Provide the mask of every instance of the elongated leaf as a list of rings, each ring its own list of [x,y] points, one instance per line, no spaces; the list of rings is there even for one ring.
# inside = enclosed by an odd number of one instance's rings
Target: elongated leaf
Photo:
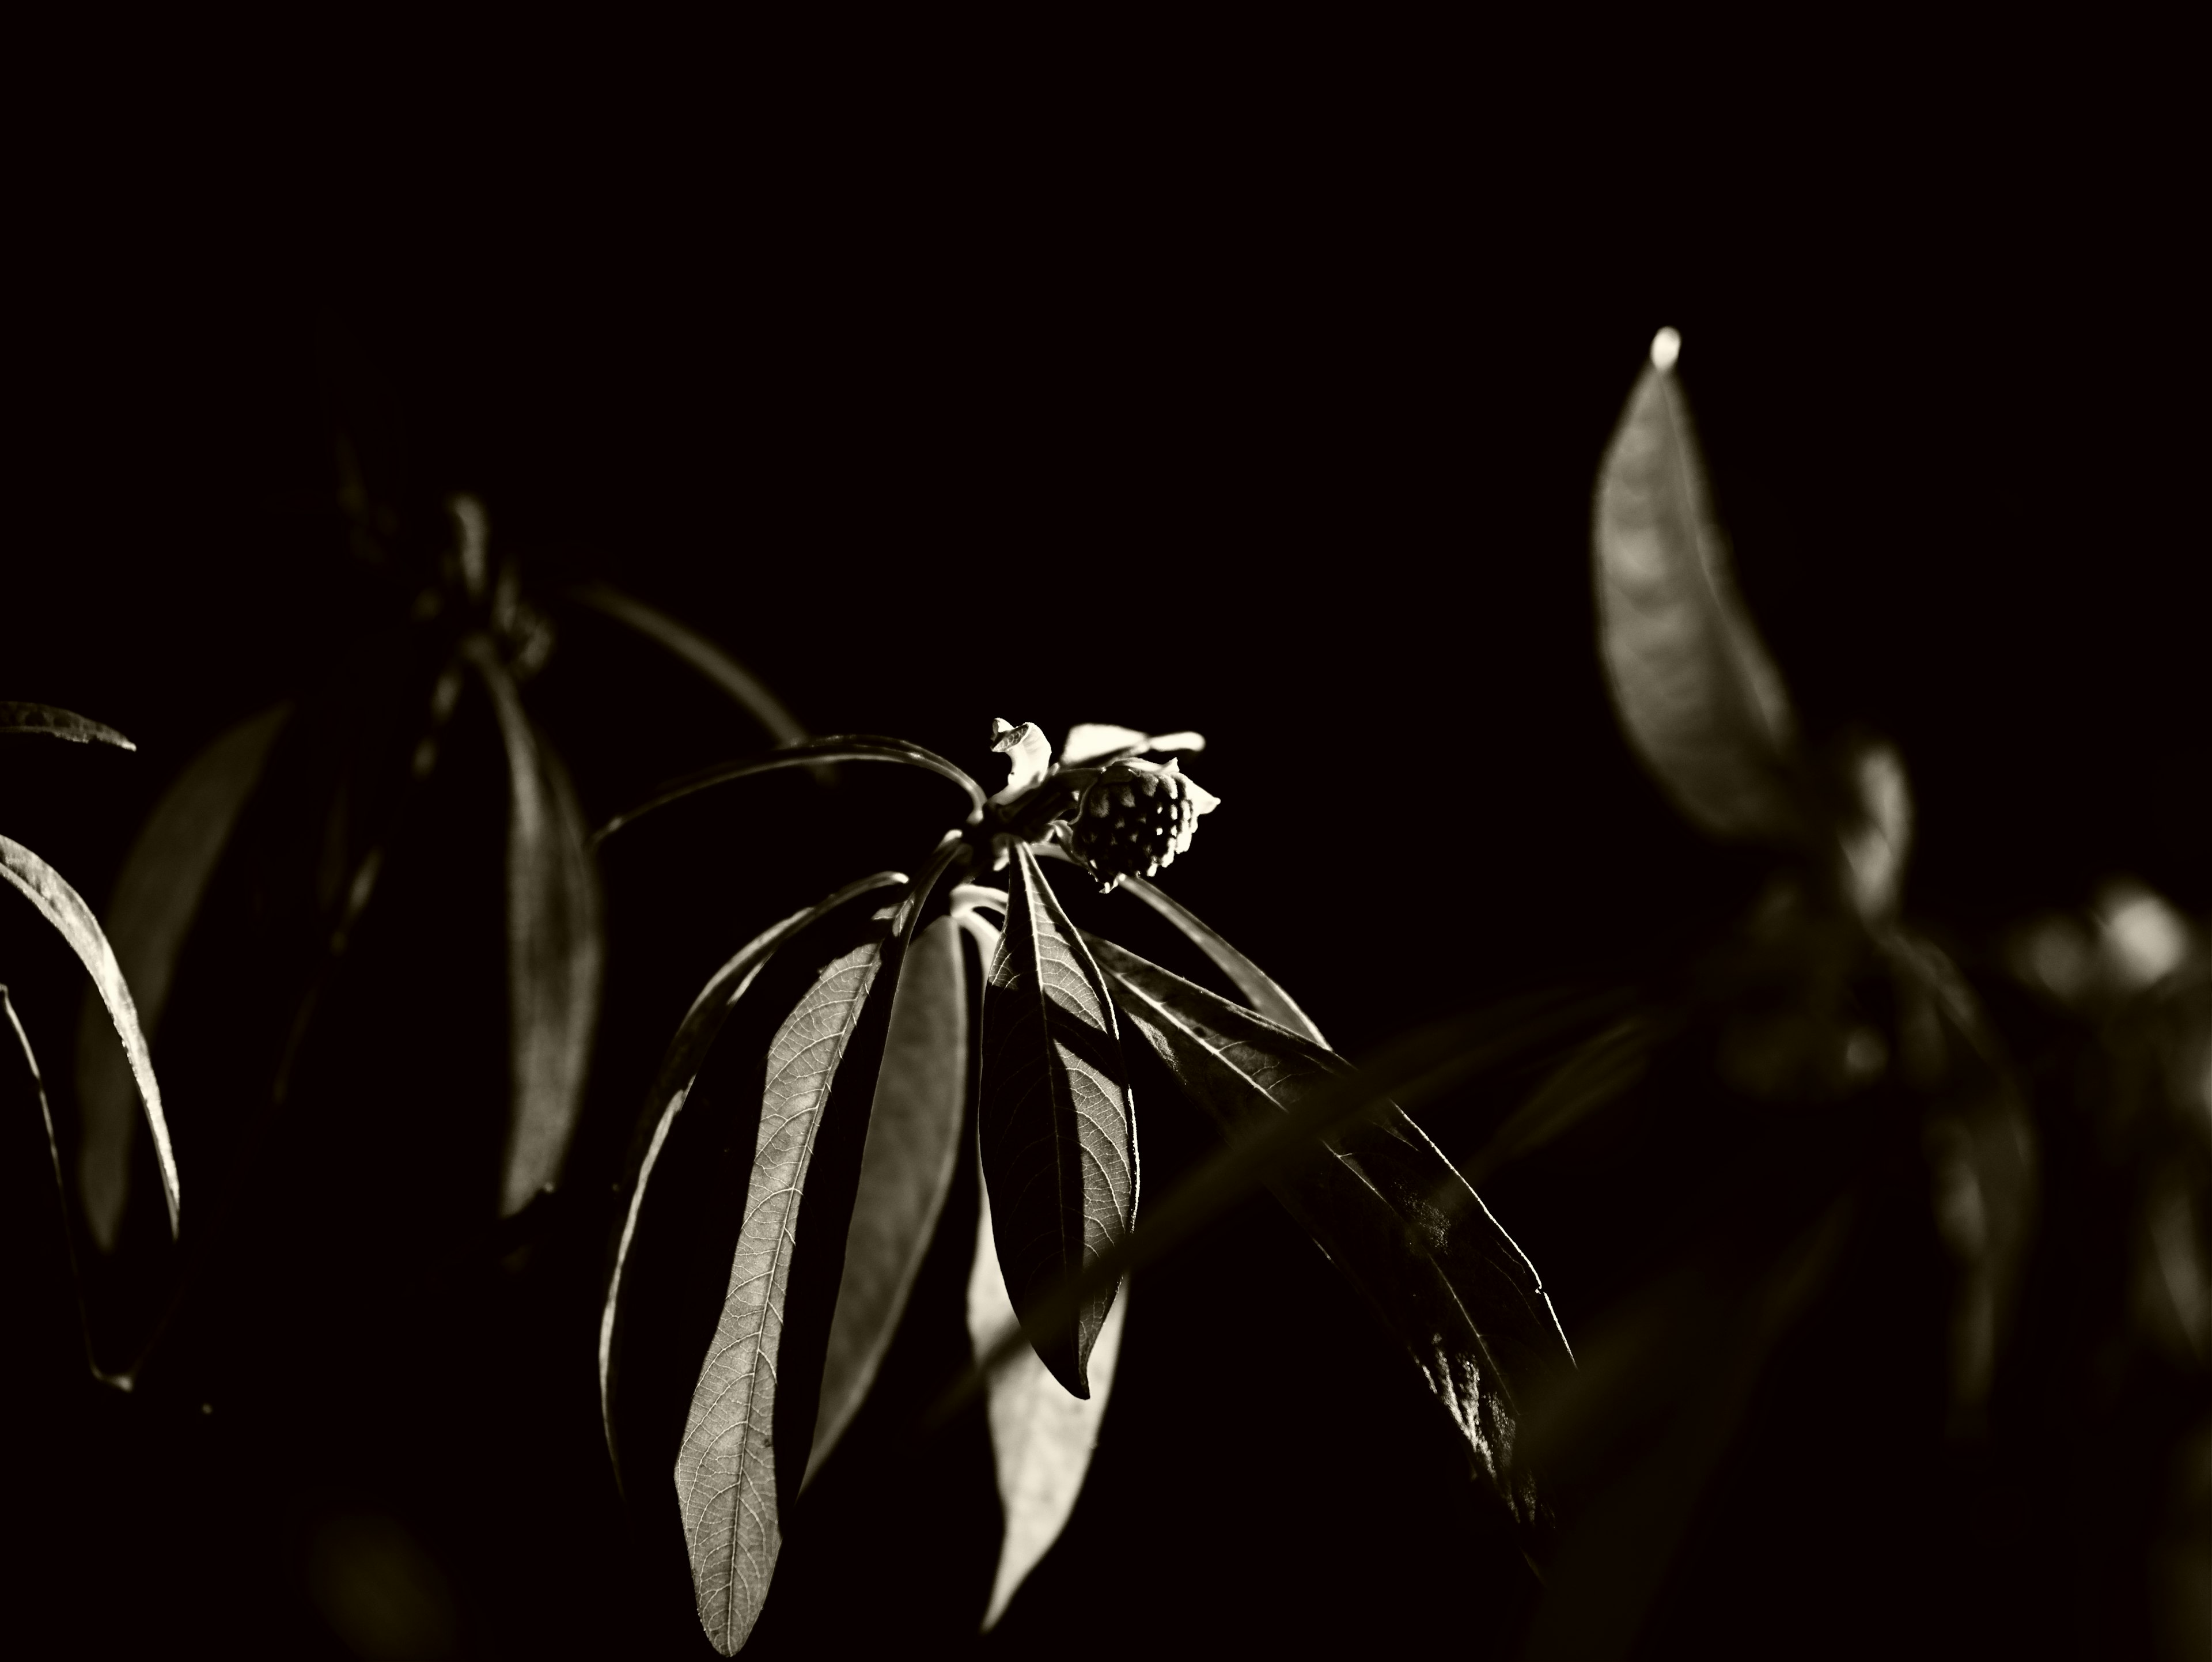
[[[956,922],[945,916],[920,933],[901,960],[866,1135],[839,1290],[829,1336],[818,1414],[804,1482],[811,1482],[865,1399],[901,1318],[951,1184],[957,1163],[968,1083],[968,995]]]
[[[1401,1110],[1387,1104],[1327,1141],[1328,1158],[1276,1169],[1267,1186],[1355,1285],[1407,1350],[1468,1444],[1475,1468],[1524,1522],[1534,1519],[1534,1487],[1514,1470],[1514,1445],[1527,1398],[1543,1393],[1572,1362],[1554,1313],[1529,1263],[1445,1158]],[[1118,1005],[1184,1087],[1232,1138],[1276,1119],[1315,1090],[1354,1070],[1342,1059],[1109,942],[1091,941]]]
[[[904,874],[884,871],[855,881],[812,907],[803,908],[751,940],[718,970],[695,1000],[663,1058],[640,1126],[649,1132],[634,1146],[619,1196],[624,1205],[624,1221],[611,1257],[603,1306],[599,1355],[603,1423],[619,1482],[624,1470],[614,1428],[612,1399],[617,1385],[616,1361],[624,1269],[655,1166],[704,1058],[729,1015],[778,948],[817,920],[862,894],[907,883]]]
[[[1327,1044],[1321,1032],[1291,995],[1203,921],[1147,880],[1133,874],[1124,876],[1118,888],[1132,893],[1176,926],[1220,969],[1257,1011],[1275,1023],[1303,1036],[1316,1044]],[[1079,866],[1073,857],[1054,844],[1042,845],[1047,856]]]
[[[180,1204],[179,1185],[173,1149],[147,1044],[139,1026],[132,997],[110,945],[89,909],[75,890],[38,855],[3,836],[0,836],[0,875],[23,893],[60,933],[85,966],[106,1008],[137,1082],[161,1172],[173,1238],[179,1227]]]
[[[86,1364],[94,1379],[129,1390],[133,1383],[128,1376],[110,1375],[100,1368],[96,1357],[75,1238],[70,1225],[67,1189],[63,1176],[52,1110],[45,1093],[34,1048],[15,1010],[7,986],[0,983],[0,1013],[15,1038],[24,1068],[20,1074],[0,1055],[0,1109],[13,1116],[18,1110],[18,1081],[28,1085],[24,1096],[35,1099],[43,1125],[54,1183],[57,1204],[56,1221],[70,1280]],[[0,1052],[5,1052],[6,1039],[0,1036]]]
[[[773,1421],[783,1315],[807,1174],[835,1074],[881,963],[882,943],[871,941],[826,967],[771,1041],[751,1177],[722,1314],[695,1391],[675,1471],[702,1626],[721,1654],[735,1654],[750,1635],[764,1604],[782,1538]]]
[[[493,699],[507,758],[510,789],[507,864],[512,1106],[502,1175],[501,1216],[512,1215],[556,1178],[574,1128],[596,1025],[604,953],[599,878],[585,846],[586,826],[565,769],[531,723],[514,682],[485,642],[477,641],[469,654]]]
[[[1053,895],[1030,850],[1018,843],[1009,882],[1008,920],[984,990],[979,1112],[983,1167],[999,1221],[998,1247],[1015,1307],[1026,1319],[1048,1294],[1091,1260],[1124,1240],[1133,1225],[1139,1184],[1137,1141],[1114,1009],[1099,970]],[[1085,1363],[1114,1300],[1109,1287],[1045,1332],[1030,1331],[1044,1364],[1071,1393],[1085,1397]]]
[[[1794,723],[1781,682],[1737,596],[1722,533],[1713,516],[1686,403],[1672,374],[1655,362],[1640,377],[1602,460],[1596,494],[1593,537],[1601,654],[1618,712],[1633,746],[1683,812],[1707,831],[1726,837],[1779,838],[1796,834],[1799,815],[1786,779],[1795,746]]]
[[[979,824],[987,798],[979,785],[957,766],[921,746],[900,740],[873,735],[847,735],[812,740],[706,770],[673,782],[644,803],[610,820],[592,835],[592,846],[647,814],[691,794],[722,783],[786,768],[848,761],[884,762],[922,768],[961,786],[972,804],[968,823]]]
[[[1112,1385],[1127,1310],[1127,1281],[1124,1276],[1090,1356],[1090,1397],[1078,1399],[1065,1391],[1033,1353],[1026,1349],[990,1373],[987,1411],[1003,1520],[1001,1547],[990,1599],[981,1626],[986,1632],[996,1624],[1022,1583],[1063,1531],[1085,1479]],[[968,1291],[968,1323],[978,1355],[1015,1316],[1000,1265],[988,1196],[979,1208],[977,1239]]]
[[[106,933],[136,1001],[141,1028],[150,1047],[157,1041],[179,956],[239,813],[257,785],[272,743],[289,712],[281,704],[233,726],[194,758],[157,803],[125,861],[106,915]],[[80,1012],[76,1048],[76,1075],[81,1131],[77,1182],[88,1232],[103,1251],[114,1246],[128,1191],[138,1096],[125,1055],[112,1043],[111,1021],[101,1001],[89,990]]]
[[[136,751],[135,744],[117,730],[66,709],[41,704],[0,701],[0,734],[50,737],[72,742],[104,744],[127,751]]]
[[[623,624],[657,643],[725,691],[781,743],[804,741],[807,732],[763,683],[719,647],[658,610],[603,583],[589,582],[569,590],[572,599]]]

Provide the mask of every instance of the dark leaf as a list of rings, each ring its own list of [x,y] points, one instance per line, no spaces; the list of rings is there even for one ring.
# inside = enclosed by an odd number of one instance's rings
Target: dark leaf
[[[1408,1353],[1468,1444],[1475,1469],[1525,1523],[1534,1517],[1534,1486],[1515,1470],[1515,1440],[1527,1403],[1540,1396],[1573,1366],[1555,1316],[1530,1264],[1442,1154],[1402,1111],[1386,1102],[1326,1141],[1327,1158],[1279,1166],[1267,1178],[1269,1189],[1355,1285]],[[1318,1088],[1354,1071],[1344,1060],[1121,948],[1095,937],[1091,943],[1122,1011],[1231,1140],[1275,1122]]]
[[[782,1539],[774,1428],[779,1350],[793,1255],[808,1172],[835,1074],[882,962],[882,941],[872,941],[830,964],[780,1028],[770,1046],[756,1152],[721,1318],[694,1393],[675,1473],[702,1625],[720,1653],[734,1655],[750,1636],[765,1601]]]
[[[0,734],[17,734],[50,737],[78,743],[100,743],[131,752],[137,748],[134,743],[115,729],[65,709],[36,703],[0,702]]]
[[[138,1022],[131,994],[109,944],[88,906],[64,880],[35,854],[0,835],[0,875],[21,892],[61,934],[85,966],[106,1008],[128,1059],[153,1139],[173,1237],[179,1226],[180,1202],[179,1178],[167,1123],[148,1048]]]
[[[818,1413],[805,1480],[811,1481],[866,1397],[901,1318],[953,1180],[968,1088],[968,994],[957,922],[943,916],[921,932],[902,957],[866,1137],[857,1191],[826,1355]]]
[[[970,825],[980,822],[986,798],[980,786],[961,769],[932,752],[901,740],[874,735],[844,735],[811,740],[703,770],[672,783],[641,805],[608,821],[592,836],[593,845],[649,813],[702,789],[742,778],[788,767],[848,761],[886,762],[921,768],[961,786],[971,802]]]
[[[1787,778],[1795,745],[1793,720],[1781,682],[1735,590],[1724,540],[1712,514],[1686,405],[1674,376],[1655,362],[1639,379],[1600,466],[1593,536],[1601,654],[1618,713],[1634,747],[1681,810],[1704,829],[1726,837],[1786,838],[1800,832],[1799,811]]]
[[[141,1026],[149,1045],[157,1040],[179,953],[239,813],[257,786],[272,743],[289,713],[282,704],[234,726],[194,758],[156,805],[126,857],[107,908],[106,933],[127,984],[133,989]],[[102,1251],[113,1248],[127,1196],[138,1098],[127,1059],[112,1038],[112,1023],[103,1004],[88,992],[79,1016],[76,1072],[80,1118],[79,1190],[88,1233]]]
[[[529,721],[514,682],[480,636],[470,655],[494,701],[507,760],[510,787],[507,866],[512,1106],[502,1173],[501,1216],[512,1215],[556,1179],[574,1130],[596,1025],[604,951],[598,876],[586,847],[584,819],[563,766]]]
[[[1008,889],[1008,922],[991,965],[983,1000],[979,1117],[984,1174],[997,1225],[1000,1258],[1015,1307],[1027,1323],[1049,1293],[1126,1239],[1133,1224],[1139,1187],[1137,1141],[1113,1008],[1103,979],[1026,846],[1017,843]],[[1045,1330],[1030,1327],[1030,1336],[1047,1367],[1073,1396],[1087,1395],[1084,1365],[1114,1300],[1109,1286]]]
[[[751,715],[780,744],[805,741],[806,732],[763,683],[717,646],[656,609],[599,582],[579,585],[569,591],[572,599],[622,623],[656,642],[721,688]]]

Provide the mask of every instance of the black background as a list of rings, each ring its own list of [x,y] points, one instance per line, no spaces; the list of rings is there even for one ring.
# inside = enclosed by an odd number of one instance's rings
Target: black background
[[[1655,174],[1547,154],[1540,176],[1440,122],[1349,146],[1222,134],[1173,145],[1126,121],[1048,155],[1007,131],[842,149],[829,126],[765,144],[674,129],[628,146],[509,137],[437,164],[398,166],[370,143],[325,172],[137,155],[99,191],[47,184],[15,277],[0,692],[81,709],[133,735],[138,753],[9,754],[5,825],[100,904],[137,821],[188,756],[228,723],[313,682],[392,602],[341,552],[317,342],[342,328],[376,367],[405,426],[410,490],[474,490],[528,570],[612,581],[716,638],[819,731],[896,732],[997,780],[988,719],[1200,728],[1211,746],[1190,770],[1223,799],[1171,887],[1296,992],[1340,1049],[1355,1056],[1415,1020],[1619,959],[1725,920],[1759,876],[1677,822],[1617,734],[1593,655],[1586,544],[1592,471],[1656,326],[1673,324],[1746,594],[1814,737],[1863,720],[1899,744],[1919,808],[1907,904],[1967,943],[2130,872],[2198,914],[2212,908],[2201,508],[2202,273],[2165,173],[2135,154],[1986,146],[1798,172],[1747,138],[1727,163]],[[464,1292],[419,1355],[348,1353],[270,1391],[331,1391],[344,1432],[299,1415],[132,1428],[116,1403],[15,1425],[47,1547],[15,1560],[23,1620],[236,1635],[240,1653],[318,1644],[295,1538],[331,1506],[395,1511],[447,1567],[472,1653],[682,1654],[690,1617],[679,1563],[626,1536],[598,1453],[584,1301]],[[1311,1333],[1358,1317],[1262,1207],[1246,1207],[1158,1282],[1156,1342],[1133,1313],[1124,1392],[1084,1510],[1006,1642],[1109,1643],[1113,1610],[1137,1630],[1374,1641],[1378,1604],[1415,1633],[1463,1609],[1448,1490],[1413,1474],[1431,1449],[1372,1405],[1399,1403],[1389,1360]],[[782,910],[745,899],[747,861],[794,889],[920,858],[951,802],[924,781],[848,784],[837,814],[793,787],[610,843],[611,1026],[592,1087],[598,1148],[618,1147],[656,1046],[711,965]],[[671,773],[752,746],[744,720],[583,619],[568,626],[540,707],[597,819]],[[66,1074],[76,991],[20,997],[51,1076]],[[1605,1221],[1504,1217],[1542,1267],[1541,1239]],[[60,1501],[82,1469],[114,1490]]]

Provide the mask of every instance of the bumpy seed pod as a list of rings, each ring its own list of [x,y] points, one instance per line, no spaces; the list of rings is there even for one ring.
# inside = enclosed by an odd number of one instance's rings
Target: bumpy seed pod
[[[1073,818],[1070,849],[1108,893],[1128,874],[1153,875],[1189,847],[1199,816],[1218,806],[1218,799],[1182,774],[1176,760],[1164,765],[1127,758],[1105,767],[1084,791]]]

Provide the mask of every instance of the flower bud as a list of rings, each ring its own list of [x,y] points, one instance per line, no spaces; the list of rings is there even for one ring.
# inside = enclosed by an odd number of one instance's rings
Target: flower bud
[[[1108,892],[1127,874],[1153,875],[1189,847],[1198,818],[1218,806],[1218,799],[1182,774],[1177,760],[1162,765],[1132,758],[1117,760],[1103,769],[1085,789],[1073,817],[1070,849]]]

